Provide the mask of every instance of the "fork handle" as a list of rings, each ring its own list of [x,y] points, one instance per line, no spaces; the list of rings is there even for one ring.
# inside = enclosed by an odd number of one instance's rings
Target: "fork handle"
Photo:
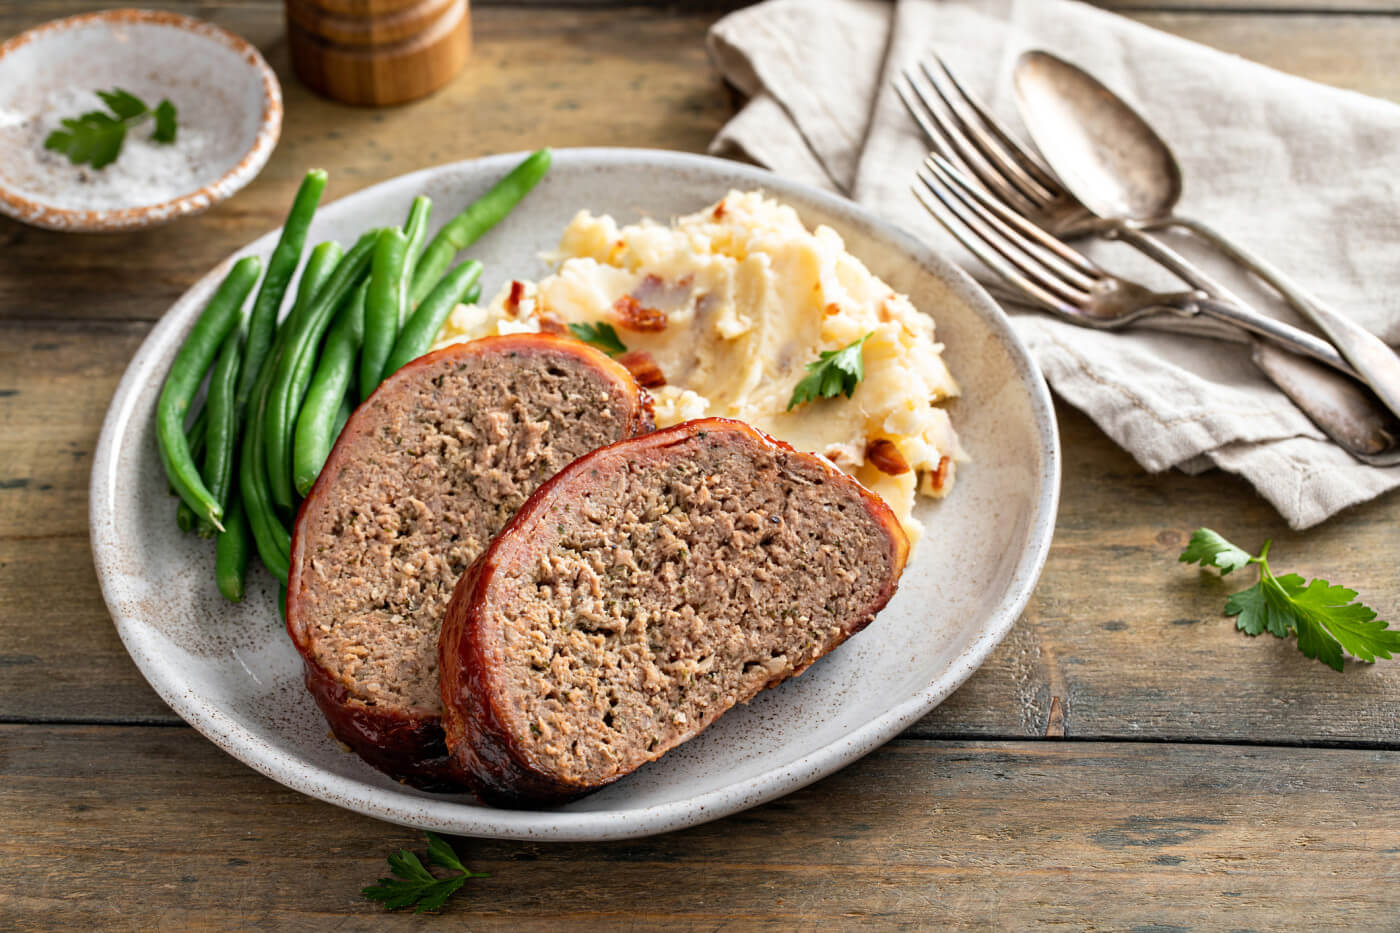
[[[1288,276],[1261,256],[1231,240],[1201,221],[1173,216],[1169,224],[1186,229],[1212,245],[1228,257],[1248,269],[1276,290],[1288,303],[1320,328],[1363,381],[1370,386],[1392,412],[1400,416],[1400,356],[1371,332],[1316,300]]]
[[[1267,338],[1294,352],[1316,359],[1354,378],[1360,378],[1332,343],[1293,326],[1261,314],[1244,305],[1212,297],[1197,291],[1170,296],[1172,306],[1188,312],[1196,312],[1237,325],[1251,332]]]
[[[1324,362],[1355,378],[1355,373],[1334,346],[1302,330],[1255,311],[1245,301],[1165,243],[1139,227],[1120,222],[1108,229],[1108,234],[1134,247],[1197,289],[1196,295],[1173,296],[1182,300],[1178,307],[1189,312],[1193,303],[1198,311],[1210,317],[1237,325],[1255,334],[1269,338],[1291,350]],[[1203,302],[1201,297],[1206,294],[1214,296],[1215,301]]]

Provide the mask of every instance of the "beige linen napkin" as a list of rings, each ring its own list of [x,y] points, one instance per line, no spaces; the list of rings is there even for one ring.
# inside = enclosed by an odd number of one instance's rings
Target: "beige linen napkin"
[[[1070,0],[899,0],[771,0],[723,18],[710,32],[710,52],[724,76],[751,99],[711,145],[716,154],[749,158],[784,175],[845,194],[957,257],[979,278],[989,276],[916,204],[908,188],[928,146],[890,88],[890,78],[936,48],[973,94],[1018,132],[1010,72],[1021,51],[1038,46],[1077,63],[1129,99],[1174,147],[1186,179],[1181,213],[1203,219],[1289,270],[1307,289],[1395,345],[1400,336],[1400,106],[1305,81],[1168,35]],[[1243,346],[1161,331],[1101,332],[1080,328],[1042,314],[1010,309],[1013,322],[1057,393],[1087,414],[1147,470],[1221,468],[1245,477],[1297,529],[1314,525],[1346,507],[1400,486],[1400,469],[1362,466],[1334,445],[1253,367]],[[1174,244],[1269,313],[1302,325],[1295,315],[1198,244],[1174,239]],[[1135,257],[1104,253],[1111,268],[1148,276]]]

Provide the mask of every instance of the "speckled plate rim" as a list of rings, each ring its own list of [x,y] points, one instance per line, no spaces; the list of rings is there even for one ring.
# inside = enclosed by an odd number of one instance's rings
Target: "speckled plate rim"
[[[129,23],[140,22],[181,29],[228,47],[258,74],[263,86],[263,107],[253,145],[232,168],[215,180],[190,193],[159,203],[132,207],[95,210],[72,210],[26,198],[0,180],[0,212],[30,225],[65,232],[112,232],[137,229],[170,222],[180,217],[201,213],[240,190],[261,171],[279,140],[283,114],[282,92],[276,75],[256,48],[236,34],[206,21],[175,12],[127,8],[87,13],[50,21],[19,34],[0,45],[0,59],[23,46],[59,32],[97,22]]]
[[[199,307],[181,297],[182,313],[164,315],[140,347],[120,382],[104,421],[94,458],[90,492],[90,525],[93,556],[102,591],[123,643],[146,679],[166,703],[190,725],[234,757],[283,785],[355,812],[407,826],[469,836],[558,841],[594,841],[633,838],[680,829],[739,812],[804,787],[879,747],[931,710],[965,681],[1009,632],[1030,598],[1046,559],[1053,534],[1060,489],[1061,458],[1055,414],[1046,381],[1002,310],[968,274],[909,235],[851,202],[784,179],[768,171],[710,157],[656,150],[618,149],[566,149],[555,152],[556,165],[573,160],[585,166],[633,165],[642,157],[657,171],[698,172],[720,169],[727,178],[739,177],[780,197],[788,193],[814,203],[854,227],[862,227],[922,265],[980,318],[1011,356],[1014,373],[1027,392],[1042,461],[1026,539],[1005,591],[986,617],[979,637],[930,685],[839,740],[801,758],[735,784],[660,805],[599,811],[541,810],[495,810],[465,807],[453,801],[410,797],[327,772],[304,761],[289,759],[225,715],[217,705],[191,693],[176,671],[154,660],[146,627],[118,614],[119,544],[113,531],[115,503],[122,485],[117,469],[119,443],[135,413],[138,390],[165,344],[184,331]],[[525,154],[511,153],[470,161],[495,174],[504,174]],[[234,257],[229,257],[192,288],[192,292],[224,275]],[[454,168],[448,164],[391,180],[400,182]],[[235,254],[271,246],[275,230]],[[377,185],[341,199],[374,197]]]

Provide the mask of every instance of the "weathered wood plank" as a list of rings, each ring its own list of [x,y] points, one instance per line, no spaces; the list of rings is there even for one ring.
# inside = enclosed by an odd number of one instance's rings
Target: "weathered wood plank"
[[[979,673],[942,707],[913,728],[912,735],[1012,737],[1043,734],[1053,696],[1061,696],[1064,731],[1071,737],[1137,737],[1292,742],[1340,742],[1400,746],[1400,663],[1355,664],[1342,676],[1300,656],[1291,644],[1241,636],[1220,610],[1233,585],[1177,563],[1176,557],[1191,529],[1207,523],[1252,547],[1272,536],[1278,567],[1345,580],[1394,619],[1400,612],[1394,586],[1395,532],[1400,516],[1400,496],[1393,495],[1303,535],[1291,534],[1266,504],[1231,476],[1146,475],[1078,412],[1059,406],[1066,461],[1058,532],[1044,576],[1025,617]],[[7,620],[6,676],[0,676],[0,719],[174,720],[126,658],[101,602],[87,545],[86,495],[91,457],[107,400],[148,325],[140,323],[47,324],[0,322],[0,611]],[[1131,510],[1104,514],[1104,501],[1131,503]]]
[[[729,98],[705,57],[702,36],[717,14],[634,7],[539,10],[489,6],[475,11],[476,52],[463,74],[442,92],[424,101],[380,112],[350,108],[320,100],[290,75],[278,3],[264,0],[197,8],[197,12],[246,36],[263,50],[283,82],[287,111],[282,140],[263,174],[237,197],[204,215],[164,228],[114,236],[78,237],[35,230],[0,219],[0,317],[155,319],[182,291],[230,251],[277,224],[305,167],[324,164],[334,168],[327,198],[343,196],[378,181],[427,166],[497,151],[552,145],[657,146],[701,151],[730,113]],[[1400,41],[1400,17],[1133,12],[1143,22],[1310,78],[1400,100],[1400,73],[1389,66]],[[0,9],[0,36],[75,9],[65,0]],[[167,1],[156,6],[189,7]]]
[[[332,169],[327,201],[412,170],[490,153],[550,146],[633,146],[702,150],[732,111],[727,93],[708,63],[702,37],[713,15],[677,15],[645,8],[552,11],[491,9],[475,13],[476,52],[464,70],[445,90],[420,102],[384,110],[357,109],[321,100],[292,77],[282,27],[280,3],[204,7],[197,12],[250,38],[264,53],[282,81],[287,111],[281,141],[261,176],[235,197],[200,216],[162,228],[119,235],[77,237],[29,228],[0,218],[0,318],[107,318],[153,320],[224,255],[279,224],[303,171],[318,164]],[[0,9],[0,35],[7,35],[46,17],[28,6]]]
[[[87,533],[87,487],[98,429],[124,368],[151,327],[145,322],[0,322],[0,537],[85,537]]]
[[[1085,0],[1092,5],[1115,11],[1204,11],[1228,15],[1241,13],[1318,12],[1334,14],[1363,12],[1394,13],[1394,5],[1387,0]],[[600,9],[635,7],[646,0],[473,0],[473,9],[508,8],[565,9],[569,8]],[[750,5],[757,0],[667,0],[663,7],[671,13],[718,13]],[[34,22],[71,14],[74,8],[73,0],[27,0],[28,19]],[[219,11],[248,11],[259,15],[279,7],[281,0],[219,0]],[[187,9],[195,7],[198,15],[206,17],[213,15],[208,9],[198,10],[199,4],[174,0],[158,0],[147,7]],[[101,8],[100,2],[83,8]]]
[[[86,535],[29,539],[10,537],[0,541],[0,618],[4,619],[4,643],[0,650],[0,721],[179,722],[178,718],[149,687],[123,647],[100,595],[87,539]]]
[[[1400,813],[1380,803],[1400,795],[1400,752],[1045,742],[979,743],[900,741],[791,797],[719,822],[664,836],[620,843],[561,845],[460,840],[459,849],[473,869],[491,872],[446,913],[481,930],[596,929],[624,924],[683,929],[1090,927],[1317,929],[1385,927],[1400,903]],[[384,855],[401,847],[422,847],[419,834],[336,809],[274,785],[185,728],[0,727],[0,914],[12,929],[132,926],[188,929],[321,927],[342,916],[345,929],[408,928],[422,919],[388,916],[357,893],[384,872]]]

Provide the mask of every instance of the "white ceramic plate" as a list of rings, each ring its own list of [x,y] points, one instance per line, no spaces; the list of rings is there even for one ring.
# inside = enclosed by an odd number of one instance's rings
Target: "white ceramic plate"
[[[243,187],[261,170],[279,138],[282,116],[281,89],[273,72],[256,49],[236,35],[207,22],[173,12],[123,9],[79,15],[43,24],[0,44],[0,212],[40,227],[79,232],[115,231],[151,226],[205,210]],[[95,90],[128,89],[152,107],[167,97],[178,110],[178,131],[174,144],[157,146],[146,141],[152,130],[150,121],[131,127],[119,158],[101,170],[72,165],[61,154],[44,150],[43,141],[62,119],[103,108]]]
[[[1011,627],[1030,595],[1050,544],[1059,488],[1057,432],[1047,387],[1002,313],[967,275],[908,236],[847,202],[788,182],[767,172],[707,157],[643,150],[584,149],[559,151],[549,176],[510,217],[471,250],[487,265],[486,295],[510,277],[535,277],[547,271],[539,252],[553,247],[572,214],[584,207],[629,221],[648,214],[661,220],[701,208],[733,189],[761,188],[795,206],[809,225],[828,223],[872,270],[936,318],[938,335],[964,392],[952,415],[971,456],[949,500],[920,507],[929,534],[915,551],[894,600],[865,631],[797,678],[730,712],[705,734],[599,793],[556,810],[514,811],[483,807],[468,796],[433,795],[400,785],[339,748],[301,683],[302,665],[278,620],[275,583],[261,569],[250,576],[248,598],[234,607],[215,591],[210,543],[179,533],[156,451],[153,414],[162,379],[183,337],[227,268],[225,262],[190,289],[159,322],[131,362],[107,414],[94,462],[91,492],[91,543],[104,595],[129,654],[161,697],[190,724],[232,755],[287,786],[352,810],[406,825],[466,835],[563,840],[624,838],[666,831],[724,816],[802,787],[871,751],[933,708],[972,673]],[[351,243],[364,228],[400,221],[415,194],[432,196],[440,223],[510,169],[520,153],[433,168],[380,184],[321,209],[310,237]],[[268,254],[275,230],[237,254]]]

